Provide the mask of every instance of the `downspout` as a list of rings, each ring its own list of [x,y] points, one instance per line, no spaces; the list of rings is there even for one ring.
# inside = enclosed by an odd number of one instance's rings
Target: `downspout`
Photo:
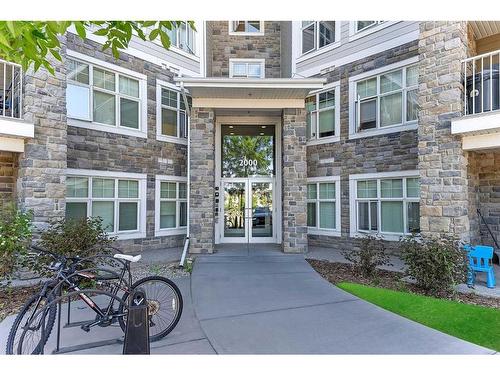
[[[183,82],[181,80],[180,84],[181,92],[185,105],[187,117],[187,154],[187,224],[186,239],[180,262],[178,267],[184,267],[185,261],[186,256],[188,251],[190,239],[190,150],[191,142],[190,135],[191,137],[190,126],[190,121],[191,115],[189,106]]]

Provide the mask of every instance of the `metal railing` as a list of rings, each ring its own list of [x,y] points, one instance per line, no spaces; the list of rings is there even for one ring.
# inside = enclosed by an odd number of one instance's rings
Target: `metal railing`
[[[22,119],[22,90],[23,80],[22,69],[20,65],[2,60],[0,60],[0,118],[7,118]]]

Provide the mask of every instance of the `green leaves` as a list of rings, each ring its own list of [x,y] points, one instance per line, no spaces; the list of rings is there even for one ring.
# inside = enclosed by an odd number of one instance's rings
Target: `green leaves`
[[[121,51],[127,48],[133,38],[137,37],[145,41],[153,41],[159,38],[164,48],[170,48],[170,38],[168,32],[179,26],[183,21],[0,21],[0,58],[9,61],[20,64],[26,71],[30,66],[37,70],[42,66],[54,75],[54,60],[61,61],[59,37],[65,34],[72,25],[78,36],[83,39],[87,37],[88,33],[104,37],[103,50],[111,49],[113,56],[118,59]],[[189,25],[194,29],[194,21],[188,21]]]

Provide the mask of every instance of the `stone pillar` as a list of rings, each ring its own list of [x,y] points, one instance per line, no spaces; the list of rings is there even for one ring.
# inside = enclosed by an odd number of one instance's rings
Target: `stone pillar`
[[[463,107],[463,91],[461,61],[467,57],[468,41],[467,35],[468,29],[467,22],[432,22],[420,22],[419,52],[420,56],[418,102],[420,106],[418,136],[419,166],[421,181],[420,213],[421,217],[421,231],[423,235],[434,237],[449,234],[468,240],[469,236],[469,197],[467,172],[468,156],[463,150],[460,137],[451,134],[451,119],[461,116]]]
[[[306,113],[304,109],[283,109],[282,149],[283,165],[282,171],[283,211],[283,252],[291,252],[302,253],[307,251],[307,188],[306,135]]]
[[[190,253],[213,253],[214,249],[214,197],[215,175],[215,121],[214,111],[209,108],[193,108],[191,113],[190,128],[190,134],[191,142],[190,147],[190,214]]]
[[[31,68],[25,73],[24,84],[23,115],[25,120],[34,124],[34,138],[26,140],[24,153],[20,155],[17,182],[17,196],[20,207],[33,210],[35,227],[39,229],[46,228],[48,223],[53,220],[63,218],[65,214],[65,209],[67,154],[66,86],[66,69],[63,63],[51,57],[50,61],[55,70],[54,76],[42,67],[36,73]],[[60,39],[61,45],[61,54],[65,59],[65,36]]]

